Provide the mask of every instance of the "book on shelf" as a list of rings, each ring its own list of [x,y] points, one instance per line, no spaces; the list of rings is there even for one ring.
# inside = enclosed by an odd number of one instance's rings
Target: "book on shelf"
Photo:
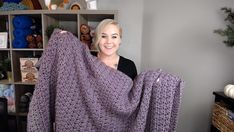
[[[36,65],[37,61],[38,63],[38,58],[20,58],[20,64],[21,76],[22,82],[35,83],[37,81],[38,75],[38,70],[35,65]]]

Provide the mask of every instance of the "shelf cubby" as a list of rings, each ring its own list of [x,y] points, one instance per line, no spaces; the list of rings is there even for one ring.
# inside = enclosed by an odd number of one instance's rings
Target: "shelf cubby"
[[[42,55],[44,50],[46,49],[49,38],[47,35],[47,28],[51,25],[59,25],[65,30],[72,32],[76,36],[80,39],[80,28],[81,24],[86,24],[93,28],[95,28],[100,21],[107,18],[114,19],[117,21],[118,17],[117,18],[118,11],[116,10],[56,10],[20,10],[16,11],[0,11],[0,32],[8,32],[8,42],[7,48],[0,48],[0,61],[6,58],[10,58],[11,70],[10,75],[12,76],[11,80],[7,79],[0,79],[0,85],[14,85],[15,109],[15,113],[9,113],[10,116],[15,116],[17,124],[17,130],[21,132],[22,131],[26,130],[27,120],[27,112],[21,112],[19,106],[20,108],[20,100],[23,95],[28,92],[33,93],[36,82],[23,82],[21,73],[20,64],[20,58],[40,58]],[[34,29],[31,35],[40,34],[42,38],[41,48],[35,47],[24,47],[18,48],[13,46],[13,41],[16,37],[14,35],[14,30],[16,29],[13,22],[14,18],[22,15],[27,16],[33,20],[33,25],[29,28]]]

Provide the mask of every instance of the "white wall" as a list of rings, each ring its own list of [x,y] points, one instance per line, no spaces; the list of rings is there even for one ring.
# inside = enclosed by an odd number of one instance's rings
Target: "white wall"
[[[122,45],[120,52],[120,54],[132,59],[136,62],[139,72],[145,70],[162,68],[166,71],[180,76],[186,83],[183,92],[182,100],[177,131],[180,132],[205,132],[209,131],[212,105],[214,98],[212,94],[213,91],[222,90],[225,85],[229,83],[234,83],[234,48],[227,48],[222,42],[223,38],[213,33],[214,29],[225,27],[224,18],[220,8],[224,6],[234,7],[234,0],[145,0],[98,0],[98,5],[99,9],[115,9],[119,10],[119,19],[124,31]]]
[[[144,0],[98,0],[98,9],[108,9],[119,10],[119,21],[123,28],[123,36],[122,45],[120,50],[120,54],[135,61],[139,72],[144,70],[161,68],[171,73],[181,76],[186,83],[183,93],[178,125],[177,132],[208,132],[210,123],[211,109],[214,98],[212,94],[213,91],[222,90],[225,85],[229,83],[234,83],[234,49],[225,47],[222,43],[223,38],[213,33],[214,29],[225,27],[224,18],[220,8],[226,6],[234,8],[234,0]]]
[[[213,33],[213,30],[219,28],[224,28],[225,26],[223,15],[219,8],[225,6],[234,7],[234,1],[230,0],[174,0],[176,1],[168,0],[148,0],[144,2],[143,26],[142,49],[142,70],[161,68],[171,73],[179,75],[186,83],[183,93],[182,102],[177,131],[180,132],[205,132],[209,131],[211,111],[212,104],[214,100],[213,91],[222,90],[227,83],[234,83],[234,49],[225,47],[222,43],[223,38]]]

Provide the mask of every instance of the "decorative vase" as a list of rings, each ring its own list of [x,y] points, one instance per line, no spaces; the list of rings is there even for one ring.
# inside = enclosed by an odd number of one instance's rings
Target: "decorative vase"
[[[44,0],[45,4],[46,5],[49,10],[50,8],[51,0]]]
[[[7,78],[9,82],[12,81],[12,72],[11,71],[7,71]]]

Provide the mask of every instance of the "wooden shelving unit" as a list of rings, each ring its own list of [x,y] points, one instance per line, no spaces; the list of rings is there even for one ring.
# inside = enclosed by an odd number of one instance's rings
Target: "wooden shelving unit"
[[[35,83],[28,83],[22,82],[21,76],[20,63],[20,58],[35,57],[35,56],[40,57],[45,49],[49,39],[46,34],[46,30],[48,26],[53,24],[57,24],[65,28],[64,29],[69,31],[76,35],[79,39],[80,33],[80,28],[79,30],[81,24],[85,24],[95,27],[102,19],[109,18],[117,20],[119,18],[117,17],[118,11],[116,10],[78,10],[80,11],[74,10],[51,10],[53,11],[47,10],[22,10],[18,11],[0,11],[0,21],[4,21],[5,25],[0,25],[1,32],[8,32],[8,43],[7,48],[0,49],[0,56],[9,57],[11,62],[12,78],[11,82],[6,79],[0,80],[0,84],[10,85],[14,85],[15,99],[15,112],[9,114],[12,116],[16,116],[18,131],[22,131],[26,129],[25,128],[27,113],[23,112],[20,112],[19,107],[20,100],[21,96],[28,92],[33,93],[34,89]],[[39,20],[40,22],[42,39],[43,43],[43,48],[14,48],[13,45],[14,36],[13,33],[14,29],[13,22],[14,17],[19,15],[24,15],[28,16],[33,19]],[[0,57],[1,60],[4,57]],[[24,124],[24,126],[21,125]]]

